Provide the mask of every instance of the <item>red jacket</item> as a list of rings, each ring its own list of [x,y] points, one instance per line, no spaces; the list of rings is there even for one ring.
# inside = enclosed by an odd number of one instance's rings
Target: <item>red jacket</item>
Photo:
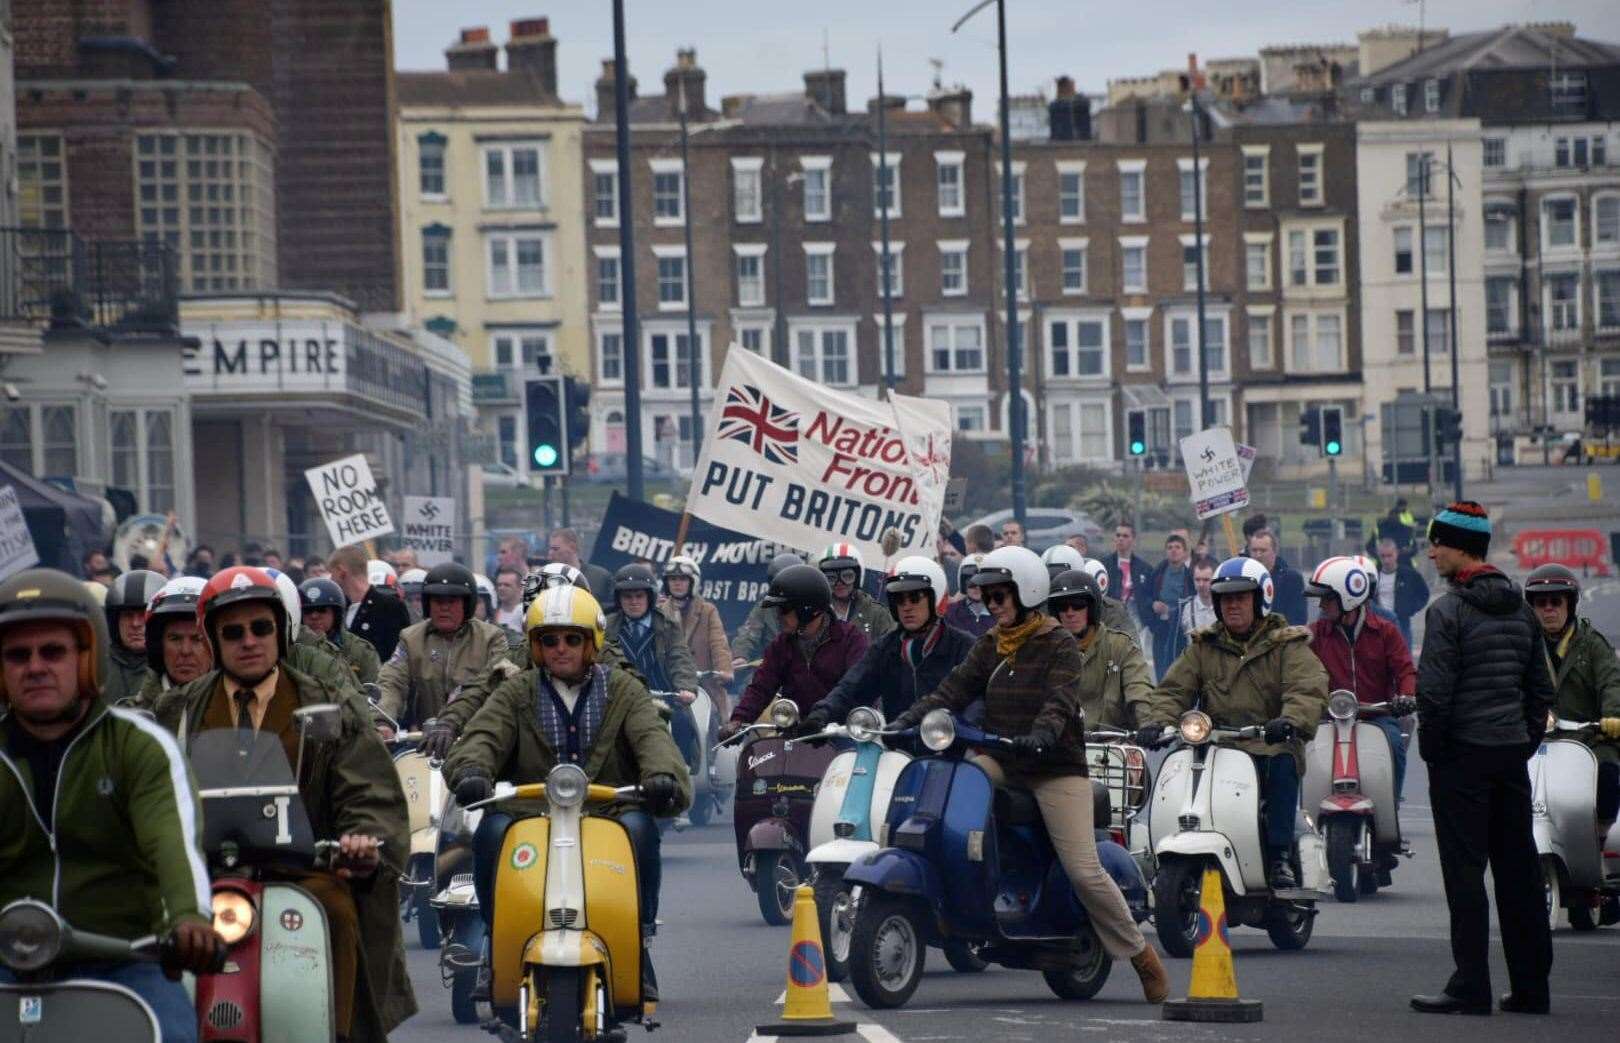
[[[1409,649],[1395,624],[1363,607],[1355,634],[1354,650],[1344,628],[1320,618],[1310,624],[1311,646],[1327,672],[1331,690],[1345,689],[1353,691],[1361,703],[1378,703],[1399,695],[1412,696],[1416,691],[1416,671]]]
[[[798,637],[784,632],[777,635],[766,648],[761,665],[754,674],[730,719],[748,724],[754,723],[777,694],[793,699],[802,714],[824,698],[845,674],[862,659],[868,649],[868,640],[861,627],[827,616],[829,628],[825,638],[815,649],[807,663],[798,646]]]

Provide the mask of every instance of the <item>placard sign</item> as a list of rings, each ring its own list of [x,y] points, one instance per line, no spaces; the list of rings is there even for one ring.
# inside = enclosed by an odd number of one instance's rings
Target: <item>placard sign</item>
[[[1190,495],[1197,518],[1203,519],[1239,510],[1248,505],[1249,495],[1246,487],[1245,470],[1229,427],[1214,427],[1180,439],[1180,447],[1190,487]]]
[[[452,561],[455,548],[454,529],[456,518],[456,503],[455,498],[415,496],[403,496],[403,510],[404,514],[402,540],[404,546],[415,551],[419,564],[426,569]]]
[[[14,487],[8,484],[0,488],[0,579],[38,563],[39,557]]]
[[[307,469],[305,473],[316,503],[326,523],[334,546],[340,547],[359,543],[392,533],[395,529],[378,491],[368,463],[363,454],[355,454],[314,468]]]

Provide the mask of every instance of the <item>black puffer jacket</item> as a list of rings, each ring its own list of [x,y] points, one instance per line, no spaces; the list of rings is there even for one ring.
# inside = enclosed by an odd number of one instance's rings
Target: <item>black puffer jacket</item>
[[[818,705],[826,711],[831,722],[842,723],[855,706],[876,704],[887,720],[892,720],[911,706],[919,695],[932,693],[949,673],[966,658],[976,638],[949,625],[943,625],[943,632],[918,669],[902,661],[901,648],[904,632],[897,628],[875,641],[863,657],[838,683]]]
[[[1546,716],[1555,695],[1546,668],[1542,631],[1516,584],[1492,567],[1486,566],[1461,573],[1428,608],[1417,688],[1420,752],[1426,762],[1443,761],[1454,754],[1456,746],[1517,746],[1531,752],[1544,736]]]

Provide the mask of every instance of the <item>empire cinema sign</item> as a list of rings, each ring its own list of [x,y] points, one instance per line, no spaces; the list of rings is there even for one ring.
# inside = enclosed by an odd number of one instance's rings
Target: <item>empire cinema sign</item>
[[[426,386],[426,365],[403,347],[349,322],[302,319],[277,322],[247,321],[194,324],[183,331],[196,339],[196,346],[184,349],[183,366],[185,385],[193,394],[230,396],[273,392],[354,394],[410,408],[421,408]]]

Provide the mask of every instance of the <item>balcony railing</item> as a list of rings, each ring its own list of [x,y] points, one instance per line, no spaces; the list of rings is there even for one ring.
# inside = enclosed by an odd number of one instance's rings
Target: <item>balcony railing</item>
[[[174,250],[165,244],[130,240],[87,240],[66,229],[0,228],[0,320],[21,321],[57,328],[90,328],[126,332],[169,332],[178,327],[178,260]]]

